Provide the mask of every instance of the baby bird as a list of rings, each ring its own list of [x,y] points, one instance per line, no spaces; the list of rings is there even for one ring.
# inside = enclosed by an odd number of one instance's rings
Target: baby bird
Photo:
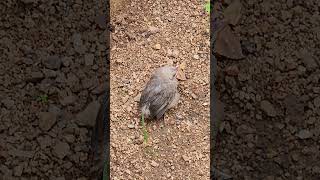
[[[167,110],[177,105],[180,97],[177,87],[178,87],[178,81],[176,78],[178,67],[168,66],[164,66],[155,70],[155,71],[151,78],[147,84],[141,95],[139,106],[140,109],[145,118],[153,119],[157,119],[164,118],[164,115]]]

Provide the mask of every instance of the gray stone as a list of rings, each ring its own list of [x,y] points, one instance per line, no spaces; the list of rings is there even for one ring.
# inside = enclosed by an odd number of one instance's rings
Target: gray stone
[[[265,100],[263,100],[262,102],[261,100],[260,106],[263,111],[269,116],[271,117],[275,117],[277,115],[276,111],[274,107],[269,101]]]
[[[32,72],[30,77],[25,80],[28,82],[37,83],[41,81],[43,78],[44,80],[44,76],[43,73],[42,73],[38,71],[34,71],[36,72]]]
[[[97,101],[93,101],[87,106],[85,110],[76,115],[78,125],[83,126],[87,126],[92,127],[96,124],[95,123],[100,107],[100,103]]]
[[[316,68],[317,68],[318,65],[317,64],[314,58],[311,53],[306,50],[307,49],[302,49],[304,50],[301,50],[300,59],[301,57],[302,61],[306,67],[308,71],[309,70],[312,70]]]
[[[302,130],[300,131],[295,135],[301,139],[307,139],[312,137],[312,133],[308,130]]]
[[[14,167],[13,172],[14,176],[20,177],[22,175],[23,171],[23,166],[21,165],[17,165],[19,166]]]
[[[75,100],[76,102],[77,97],[72,95],[68,95],[70,96],[63,97],[60,101],[60,102],[63,106],[67,106],[73,104],[74,104]]]
[[[57,157],[61,159],[63,159],[66,155],[70,154],[70,148],[68,144],[69,143],[58,141],[54,147],[53,150],[53,154]]]
[[[60,57],[56,55],[52,55],[54,56],[49,56],[49,57],[43,60],[43,63],[46,68],[55,70],[56,69],[60,69],[62,62]]]
[[[10,109],[14,107],[15,103],[11,98],[7,97],[7,98],[2,100],[1,103],[8,109]]]
[[[314,101],[314,105],[317,109],[318,108],[320,107],[320,96],[319,96],[315,98]]]
[[[51,112],[40,112],[39,117],[39,125],[40,129],[44,130],[42,131],[47,131],[51,129],[54,124],[56,123],[57,119],[57,115]]]
[[[85,54],[85,58],[84,56],[85,61],[85,65],[90,66],[92,66],[94,63],[94,55],[92,54]]]

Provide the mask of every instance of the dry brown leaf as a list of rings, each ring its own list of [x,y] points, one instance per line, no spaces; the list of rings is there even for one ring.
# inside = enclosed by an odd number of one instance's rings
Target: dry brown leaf
[[[235,0],[225,9],[224,14],[225,21],[232,25],[234,25],[234,26],[239,22],[241,15],[242,4],[241,4],[240,0]]]
[[[238,37],[232,33],[230,26],[225,26],[222,30],[218,32],[215,44],[215,50],[219,55],[232,59],[240,59],[244,58],[244,55],[242,54],[242,50],[239,37]]]

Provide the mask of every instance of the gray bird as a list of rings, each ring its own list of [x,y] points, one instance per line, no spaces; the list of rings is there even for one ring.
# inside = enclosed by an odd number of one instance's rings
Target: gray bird
[[[139,106],[140,109],[145,118],[156,119],[164,118],[164,115],[167,110],[177,105],[180,97],[177,87],[178,87],[178,81],[176,78],[178,67],[168,66],[164,66],[155,70],[155,71],[151,78],[147,84],[141,95]]]

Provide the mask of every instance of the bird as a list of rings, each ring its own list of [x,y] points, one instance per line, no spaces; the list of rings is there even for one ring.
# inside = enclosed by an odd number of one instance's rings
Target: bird
[[[140,110],[143,115],[146,119],[155,119],[157,120],[163,118],[166,111],[174,107],[178,104],[180,97],[178,90],[178,81],[176,77],[178,69],[178,66],[171,66],[167,65],[156,69],[150,79],[147,83],[141,94],[139,105]]]

